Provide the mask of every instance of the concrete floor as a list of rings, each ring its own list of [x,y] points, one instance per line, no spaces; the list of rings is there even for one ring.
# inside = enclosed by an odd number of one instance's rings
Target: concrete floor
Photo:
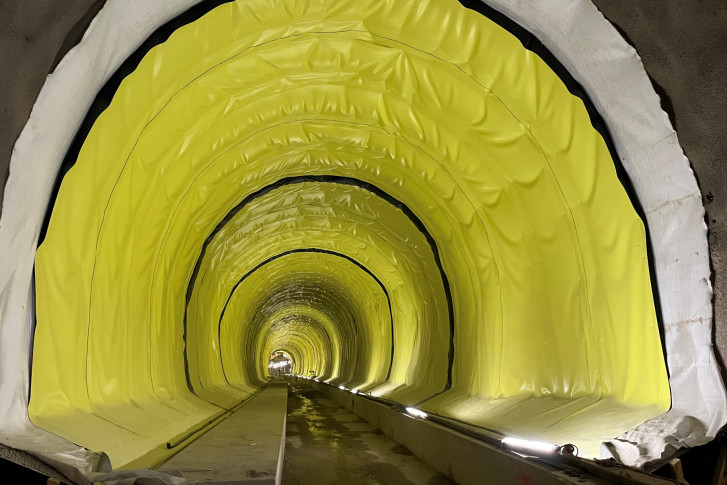
[[[252,397],[230,416],[202,436],[198,438],[164,464],[159,468],[178,470],[190,484],[201,483],[222,483],[233,485],[252,483],[263,485],[275,483],[285,426],[287,397],[287,387],[284,381],[273,381],[260,392]]]
[[[318,485],[324,483],[353,483],[367,485],[406,485],[421,484],[438,485],[455,484],[446,477],[436,472],[423,463],[405,448],[390,439],[365,421],[357,417],[333,401],[307,386],[297,383],[290,383],[288,398],[288,415],[282,485]]]

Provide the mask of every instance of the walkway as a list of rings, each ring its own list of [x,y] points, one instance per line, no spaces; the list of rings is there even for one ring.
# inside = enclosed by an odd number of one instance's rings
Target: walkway
[[[446,485],[455,483],[425,465],[406,449],[384,435],[369,424],[349,412],[338,404],[302,383],[291,382],[289,386],[287,426],[282,485],[364,484],[375,485],[413,485],[417,484]]]
[[[287,387],[283,381],[273,381],[258,394],[250,399],[228,418],[192,443],[164,464],[162,468],[180,470],[189,483],[223,483],[227,485],[255,483],[261,485],[275,485],[285,423]]]

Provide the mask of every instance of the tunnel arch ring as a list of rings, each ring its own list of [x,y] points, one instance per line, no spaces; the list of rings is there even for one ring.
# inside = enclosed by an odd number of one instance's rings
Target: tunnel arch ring
[[[661,301],[666,336],[667,356],[678,354],[678,341],[684,339],[700,347],[711,347],[711,291],[707,241],[700,193],[688,162],[633,49],[624,42],[592,4],[555,0],[530,6],[527,12],[514,0],[497,0],[487,3],[536,34],[584,87],[608,124],[618,152],[644,208],[652,236]],[[1,304],[4,316],[2,356],[13,354],[5,350],[31,338],[26,322],[32,318],[32,269],[34,248],[58,166],[96,92],[115,69],[155,28],[193,5],[193,1],[159,4],[110,0],[90,27],[83,41],[64,59],[46,83],[13,153],[0,227],[0,239],[4,248],[0,286],[8,291]],[[23,395],[27,397],[28,370],[23,368],[24,358],[9,363],[5,357],[1,366],[2,380],[17,391],[1,393],[0,409],[5,410],[2,428],[30,449],[39,448],[39,442],[50,439],[56,454],[75,449],[70,443],[32,427],[24,413]],[[673,394],[672,410],[661,418],[665,431],[693,446],[706,436],[680,437],[675,426],[683,416],[694,416],[706,422],[723,422],[727,413],[724,392],[716,393],[703,408],[687,408],[686,397],[677,388],[696,376],[696,368],[670,368]],[[712,380],[714,389],[723,389],[714,356],[701,365],[700,374]],[[104,59],[94,71],[80,68],[89,60]],[[641,435],[638,429],[629,432],[635,440]],[[104,36],[115,41],[104,43],[97,41]],[[675,266],[668,263],[678,258],[683,263]],[[659,442],[648,452],[657,454]],[[679,325],[686,321],[698,322],[692,325]],[[56,119],[66,119],[66,124],[56,123]],[[558,28],[566,23],[570,29]]]

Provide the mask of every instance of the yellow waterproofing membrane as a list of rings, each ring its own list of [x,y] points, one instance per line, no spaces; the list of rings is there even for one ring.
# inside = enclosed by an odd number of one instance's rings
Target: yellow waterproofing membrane
[[[644,227],[617,178],[612,159],[581,102],[542,61],[502,27],[453,0],[241,0],[220,6],[152,49],[121,86],[86,138],[76,163],[63,180],[44,240],[36,255],[37,318],[29,415],[36,425],[110,457],[115,468],[155,465],[167,459],[204,425],[251,395],[264,383],[271,352],[288,352],[298,372],[511,435],[591,447],[669,409],[670,397],[650,286]]]

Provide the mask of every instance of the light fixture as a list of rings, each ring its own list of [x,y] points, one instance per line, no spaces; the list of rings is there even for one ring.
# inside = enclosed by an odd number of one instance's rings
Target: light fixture
[[[406,412],[410,415],[414,417],[420,418],[422,419],[427,418],[428,414],[422,411],[412,407],[406,407]]]
[[[346,390],[346,388],[342,385],[341,385],[337,387],[341,390]]]
[[[554,454],[558,451],[558,447],[555,445],[547,443],[522,439],[509,437],[506,437],[501,440],[502,445],[511,450],[524,452],[528,451],[538,453]]]
[[[359,393],[358,389],[352,389],[350,392],[353,394],[357,394]]]

